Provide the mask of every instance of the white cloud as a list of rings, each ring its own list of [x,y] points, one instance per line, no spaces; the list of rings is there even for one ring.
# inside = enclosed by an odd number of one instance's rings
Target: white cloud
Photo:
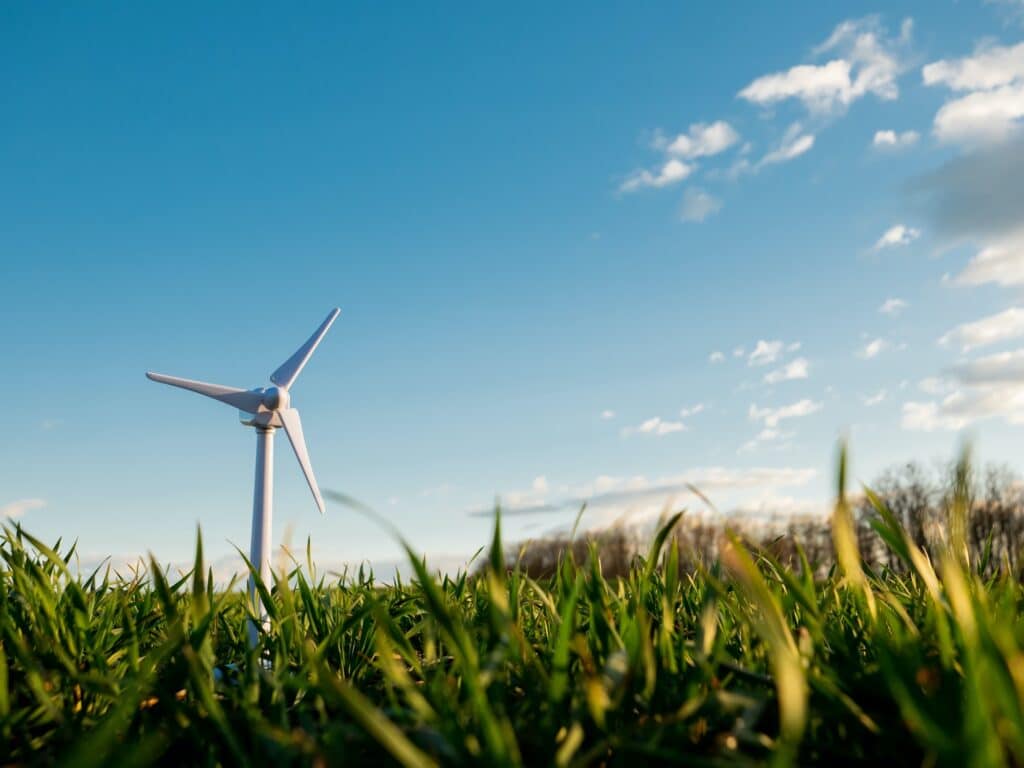
[[[627,428],[622,431],[624,435],[635,433],[647,434],[661,437],[686,430],[686,426],[682,422],[662,420],[660,417],[653,417],[644,421],[638,426],[634,428]]]
[[[813,134],[802,133],[802,126],[798,123],[793,123],[787,130],[777,148],[764,156],[755,167],[755,171],[767,165],[787,162],[800,156],[808,151],[813,147],[815,139]]]
[[[765,340],[758,340],[754,349],[750,354],[748,358],[748,365],[753,366],[759,366],[773,363],[778,359],[785,344],[780,340],[767,341]]]
[[[725,355],[720,351],[713,351],[709,357],[709,361],[713,364],[722,363],[725,359]]]
[[[922,74],[924,84],[929,86],[944,85],[955,91],[965,91],[988,90],[1011,84],[1024,78],[1024,42],[1011,47],[984,45],[978,48],[973,56],[956,59],[933,62],[923,67]]]
[[[897,315],[908,306],[904,300],[897,298],[889,298],[880,306],[878,312],[889,315]]]
[[[723,178],[731,181],[735,181],[745,174],[754,173],[760,168],[754,166],[747,157],[739,157],[732,162],[727,168],[716,168],[711,170],[706,174],[708,178],[718,179]],[[745,147],[750,147],[748,143]]]
[[[821,402],[815,402],[809,399],[803,399],[792,404],[775,408],[758,408],[755,404],[751,404],[747,415],[751,421],[761,421],[766,428],[773,429],[777,428],[781,422],[789,419],[807,416],[818,411],[823,407]]]
[[[883,338],[877,338],[870,341],[858,352],[858,356],[864,359],[871,359],[876,357],[885,349],[890,345]]]
[[[879,404],[885,400],[887,396],[887,392],[885,389],[881,389],[880,391],[873,395],[862,398],[865,406],[872,407]]]
[[[626,427],[621,431],[624,437],[634,434],[643,434],[661,437],[676,433],[687,431],[687,425],[681,421],[668,420],[657,417],[651,417],[635,427]],[[680,418],[685,418],[704,412],[705,408],[704,403],[698,403],[692,406],[680,409]]]
[[[0,518],[10,518],[12,519],[20,517],[27,512],[40,509],[46,506],[46,500],[39,498],[29,498],[12,501],[8,503],[0,508]]]
[[[992,91],[978,91],[948,102],[941,107],[934,119],[934,132],[939,140],[971,143],[982,143],[1002,141],[1014,135],[1019,127],[1018,119],[1024,116],[1024,84],[1000,88]]]
[[[1024,386],[1016,384],[1008,386],[974,387],[957,390],[938,401],[904,403],[902,425],[904,429],[920,431],[934,431],[938,430],[957,431],[979,420],[1000,417],[1010,424],[1019,425],[1024,424]]]
[[[712,467],[694,470],[683,475],[680,479],[703,490],[711,490],[806,485],[818,474],[814,469],[802,468],[757,468],[736,470],[719,467]]]
[[[876,243],[874,247],[875,251],[890,247],[905,246],[920,238],[920,230],[900,224],[891,227],[887,230]]]
[[[587,504],[586,519],[592,527],[607,524],[628,513],[631,519],[657,518],[669,503],[679,504],[681,497],[699,503],[694,513],[699,513],[702,501],[694,497],[692,488],[697,488],[722,509],[744,508],[770,495],[773,490],[806,486],[818,475],[813,468],[789,467],[759,467],[740,469],[718,466],[694,468],[681,474],[652,479],[642,476],[620,477],[601,475],[591,482],[570,490],[567,498],[550,505],[551,509],[578,510],[582,502]],[[487,515],[493,510],[482,510],[476,514]]]
[[[839,53],[839,57],[822,64],[805,64],[757,78],[738,93],[739,97],[758,105],[767,106],[789,99],[798,99],[812,112],[824,113],[845,107],[869,93],[883,100],[895,100],[898,96],[897,76],[900,70],[896,49],[909,42],[912,25],[904,21],[899,40],[888,40],[876,17],[844,21],[837,26],[830,37],[813,51],[816,56]]]
[[[608,409],[601,411],[600,416],[602,420],[610,420],[615,418],[615,411]]]
[[[1016,234],[998,239],[985,247],[972,258],[964,269],[956,278],[957,283],[967,285],[977,285],[992,283],[1004,286],[1012,286],[1024,284],[1024,236]]]
[[[874,135],[872,143],[875,148],[889,150],[905,148],[912,146],[919,140],[920,136],[917,131],[909,130],[899,133],[893,130],[879,130]]]
[[[749,518],[761,518],[767,520],[795,517],[811,517],[816,516],[823,517],[831,514],[833,507],[832,502],[820,499],[799,499],[789,495],[780,495],[771,491],[767,491],[736,506],[731,510],[731,514],[740,514]]]
[[[935,402],[918,402],[912,401],[904,404],[901,425],[904,430],[929,432],[939,430],[955,431],[961,429],[969,423],[969,419],[962,416],[951,415],[943,412],[942,406]]]
[[[798,98],[812,111],[820,112],[829,111],[838,103],[849,103],[851,63],[837,58],[822,65],[796,65],[784,71],[758,77],[739,92],[738,97],[760,105],[769,105],[791,98]]]
[[[553,507],[547,501],[550,488],[545,475],[535,476],[528,489],[514,490],[503,493],[500,497],[500,503],[503,512],[508,512],[512,514],[525,514],[535,512],[553,511]],[[493,504],[488,510],[493,513]]]
[[[784,487],[806,486],[817,474],[816,470],[809,468],[783,467],[779,468],[761,467],[738,469],[716,466],[691,469],[681,474],[651,480],[643,476],[621,477],[602,475],[593,482],[571,490],[571,498],[565,505],[573,509],[585,500],[589,508],[604,505],[650,499],[663,505],[667,496],[674,495],[690,494],[692,486],[707,494],[725,492],[733,492]]]
[[[722,209],[722,201],[703,190],[698,188],[687,188],[684,193],[680,215],[683,221],[696,222],[702,222],[708,217]]]
[[[953,431],[962,429],[976,421],[991,418],[1002,418],[1005,422],[1016,425],[1024,424],[1024,348],[1013,351],[996,354],[957,364],[950,369],[953,380],[929,379],[920,382],[921,389],[941,399],[924,402],[909,402],[904,404],[902,425],[905,429],[924,431],[946,430]]]
[[[625,180],[620,187],[620,192],[627,193],[637,191],[644,188],[662,188],[683,181],[694,171],[694,167],[672,157],[665,163],[656,175],[645,169],[636,171]]]
[[[947,101],[936,114],[933,124],[934,133],[940,140],[968,143],[984,143],[1002,140],[1017,132],[1020,118],[1024,116],[1024,43],[1008,47],[985,44],[977,48],[972,56],[929,63],[922,70],[922,79],[926,86],[945,86],[955,93],[966,94]]]
[[[720,120],[709,124],[699,123],[692,124],[687,133],[682,133],[671,139],[656,131],[652,144],[653,148],[665,154],[665,160],[658,170],[638,169],[628,176],[619,187],[620,193],[631,193],[647,188],[664,188],[683,181],[697,171],[697,165],[683,161],[718,155],[739,141],[739,134],[727,122]],[[701,221],[721,207],[721,203],[705,192],[698,190],[695,194],[688,193],[684,199],[683,218],[689,221]]]
[[[787,381],[808,378],[809,366],[809,362],[804,358],[796,358],[784,366],[774,370],[765,375],[764,382],[771,384]]]
[[[1012,384],[1019,384],[1024,385],[1024,349],[989,355],[967,362],[962,362],[955,365],[951,371],[959,382],[968,386],[982,386]]]
[[[996,314],[988,316],[972,322],[961,324],[942,336],[938,341],[942,344],[958,344],[965,353],[972,349],[1024,336],[1024,308],[1013,307]]]
[[[746,442],[740,447],[739,452],[747,452],[756,449],[759,445],[769,442],[777,442],[792,437],[794,432],[783,432],[779,429],[766,427],[760,431],[757,435]]]
[[[729,123],[720,120],[710,124],[696,123],[691,125],[687,133],[678,134],[672,141],[665,140],[656,142],[656,146],[672,155],[688,159],[711,156],[721,153],[736,143],[740,139],[739,135]]]

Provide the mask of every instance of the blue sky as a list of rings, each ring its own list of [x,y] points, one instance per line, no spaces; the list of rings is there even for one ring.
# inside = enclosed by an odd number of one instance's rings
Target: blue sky
[[[726,11],[711,2],[600,9],[587,5],[409,7],[310,5],[295,13],[240,4],[151,7],[7,5],[0,25],[3,119],[0,123],[0,298],[8,438],[0,447],[0,509],[47,539],[78,538],[84,556],[188,558],[197,522],[215,556],[248,541],[254,438],[224,406],[146,381],[145,369],[238,386],[260,386],[335,304],[342,315],[293,390],[321,485],[362,499],[438,560],[470,554],[486,539],[490,521],[477,513],[503,498],[510,538],[532,536],[571,523],[578,501],[590,498],[589,525],[654,514],[669,499],[693,505],[684,484],[694,481],[723,509],[743,514],[819,511],[829,496],[835,440],[851,435],[856,475],[866,481],[895,461],[946,458],[970,435],[980,457],[1024,468],[1016,449],[1024,419],[1024,236],[1018,134],[1024,108],[1023,4],[962,2],[804,3]],[[324,562],[387,561],[398,547],[374,522],[336,504],[320,519],[284,440],[278,440],[275,538],[312,542]]]

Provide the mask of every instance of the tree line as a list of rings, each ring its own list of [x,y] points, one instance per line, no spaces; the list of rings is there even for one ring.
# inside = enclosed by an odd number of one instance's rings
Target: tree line
[[[902,572],[907,567],[883,542],[871,524],[879,517],[874,503],[884,503],[901,524],[911,540],[935,562],[947,541],[954,499],[967,499],[966,538],[971,561],[988,576],[1000,571],[1024,577],[1024,480],[1005,465],[989,465],[977,471],[964,460],[930,468],[915,461],[889,468],[870,486],[875,502],[866,494],[850,497],[861,558],[868,568]],[[728,531],[738,535],[748,546],[765,551],[790,568],[801,568],[800,550],[818,574],[826,572],[834,561],[830,516],[789,516],[780,514],[768,517],[686,515],[671,533],[678,545],[680,569],[692,573],[715,562]],[[583,562],[593,550],[598,554],[603,574],[608,578],[627,574],[632,560],[645,552],[652,530],[650,525],[632,525],[622,522],[606,528],[574,534],[565,532],[523,542],[508,553],[510,563],[518,562],[522,571],[535,578],[552,575],[560,559],[572,552],[577,562]]]

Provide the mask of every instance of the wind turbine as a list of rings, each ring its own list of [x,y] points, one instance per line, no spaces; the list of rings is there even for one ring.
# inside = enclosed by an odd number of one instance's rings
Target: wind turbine
[[[147,372],[146,376],[151,380],[192,391],[236,407],[242,424],[256,428],[257,440],[250,559],[262,582],[269,587],[271,574],[270,559],[271,551],[273,473],[273,434],[278,427],[285,430],[321,514],[326,510],[311,466],[303,435],[299,412],[291,407],[290,388],[341,311],[334,307],[320,326],[304,344],[269,377],[273,386],[247,390]],[[250,574],[249,585],[250,599],[259,612],[260,622],[265,628],[268,624],[267,611],[257,596],[255,579]],[[257,645],[259,629],[255,622],[249,622],[249,646]]]

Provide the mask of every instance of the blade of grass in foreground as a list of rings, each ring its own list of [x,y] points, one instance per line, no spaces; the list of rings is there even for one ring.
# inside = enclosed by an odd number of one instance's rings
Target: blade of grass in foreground
[[[337,676],[320,661],[317,665],[317,680],[326,685],[328,690],[351,716],[385,749],[405,768],[436,768],[438,764],[409,740],[402,731],[381,712],[363,695]],[[312,648],[308,654],[313,655]]]
[[[723,547],[722,560],[737,581],[755,609],[747,618],[767,645],[772,673],[778,696],[780,735],[778,748],[773,759],[779,765],[789,765],[795,758],[807,722],[808,688],[799,653],[778,601],[772,593],[750,555],[734,533],[729,535]]]

